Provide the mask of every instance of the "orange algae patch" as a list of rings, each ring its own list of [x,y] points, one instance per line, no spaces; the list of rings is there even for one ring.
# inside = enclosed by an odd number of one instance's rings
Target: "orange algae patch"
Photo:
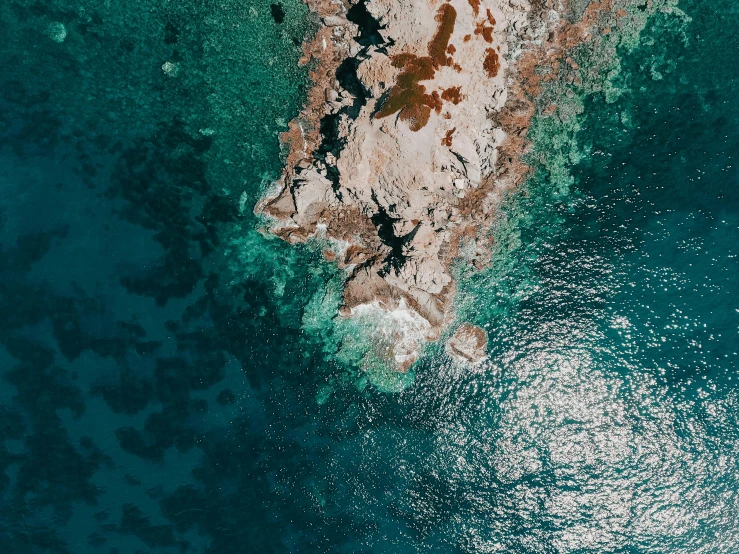
[[[486,42],[491,43],[493,42],[493,35],[494,27],[487,27],[487,20],[477,24],[476,28],[474,32],[475,35],[481,35]]]
[[[487,14],[487,18],[490,23],[490,24],[494,26],[496,23],[496,21],[489,9],[486,10]]]
[[[464,42],[469,42],[471,39],[471,35],[468,34],[464,36],[463,39]]]
[[[403,71],[399,75],[396,83],[391,89],[388,97],[380,110],[375,114],[374,118],[383,118],[398,112],[401,120],[406,121],[411,129],[416,131],[425,126],[429,119],[431,108],[437,109],[437,100],[431,95],[425,94],[425,87],[418,82],[433,78],[434,72],[431,58],[427,57],[419,58],[412,54],[404,53],[393,57],[392,62],[395,67],[402,67]]]
[[[428,122],[430,116],[431,110],[428,106],[421,104],[415,104],[413,105],[409,105],[403,108],[399,114],[399,118],[407,123],[410,130],[416,132],[425,126]]]
[[[472,8],[474,15],[477,16],[479,12],[480,0],[468,0],[469,3]]]
[[[444,146],[451,147],[452,145],[453,139],[453,135],[456,130],[456,127],[446,132],[445,138],[442,139],[441,144]]]
[[[485,59],[483,63],[483,67],[486,72],[490,78],[495,77],[498,73],[500,66],[498,56],[495,50],[491,48],[486,49],[486,54]]]
[[[440,98],[446,101],[450,101],[455,105],[460,103],[462,99],[461,94],[461,85],[456,87],[451,87],[443,91]]]
[[[442,99],[437,91],[433,91],[430,99],[426,95],[426,103],[429,107],[434,109],[437,114],[440,113],[443,106]]]
[[[434,67],[438,67],[447,65],[447,61],[446,50],[450,39],[453,32],[456,20],[456,10],[449,4],[443,4],[437,12],[435,19],[439,24],[435,35],[428,45],[428,51],[434,63]]]
[[[456,51],[456,47],[452,44],[449,44],[446,50],[448,53],[453,55]]]
[[[439,25],[435,35],[428,45],[429,57],[421,57],[408,53],[402,53],[391,58],[393,66],[402,69],[386,100],[374,117],[379,119],[399,112],[398,117],[407,123],[411,131],[418,131],[427,124],[432,109],[440,114],[442,107],[442,99],[436,91],[429,95],[419,82],[434,78],[436,68],[450,64],[452,60],[446,56],[447,48],[454,48],[449,42],[456,20],[456,12],[450,4],[443,4],[437,12],[435,18]]]

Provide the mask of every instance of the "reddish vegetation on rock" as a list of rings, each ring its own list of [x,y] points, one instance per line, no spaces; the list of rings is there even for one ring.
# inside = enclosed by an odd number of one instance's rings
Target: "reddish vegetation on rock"
[[[435,35],[428,45],[428,51],[433,61],[436,68],[441,66],[448,65],[446,51],[450,39],[453,32],[456,20],[456,10],[449,4],[443,4],[437,12],[435,19],[439,24]]]
[[[486,42],[491,43],[493,42],[493,27],[489,26],[487,20],[482,22],[478,23],[474,32],[475,35],[481,35]]]
[[[419,57],[413,54],[405,53],[394,56],[391,61],[394,67],[403,68],[395,84],[391,89],[388,98],[374,117],[379,119],[399,112],[399,118],[407,123],[411,130],[418,131],[427,124],[432,109],[439,113],[442,105],[438,92],[434,91],[431,95],[426,94],[425,86],[419,82],[432,79],[439,67],[451,64],[452,60],[446,54],[448,48],[454,48],[449,42],[456,20],[456,11],[450,4],[443,4],[438,10],[435,18],[439,25],[435,35],[428,45],[429,57]]]
[[[487,48],[486,51],[486,55],[485,59],[483,63],[483,67],[490,78],[494,78],[498,73],[500,66],[497,52],[491,48]]]
[[[461,90],[461,85],[456,87],[451,87],[443,91],[441,95],[441,99],[446,101],[450,101],[456,105],[460,103],[462,99]]]
[[[480,0],[468,0],[469,3],[472,8],[474,14],[476,17],[479,13]]]
[[[441,144],[444,146],[451,147],[453,142],[453,135],[456,130],[456,127],[446,132],[446,136],[442,139]]]
[[[430,116],[431,108],[436,106],[436,102],[432,96],[425,93],[425,87],[418,82],[433,78],[434,72],[431,57],[420,58],[412,54],[401,54],[394,57],[392,62],[395,67],[400,67],[404,69],[397,78],[397,82],[391,89],[388,97],[381,109],[373,116],[379,119],[399,112],[399,118],[407,123],[412,130],[417,131],[425,126]]]

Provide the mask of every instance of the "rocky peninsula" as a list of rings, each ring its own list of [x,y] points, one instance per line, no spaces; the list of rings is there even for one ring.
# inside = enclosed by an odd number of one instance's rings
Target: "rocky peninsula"
[[[281,138],[287,149],[285,170],[274,194],[262,200],[255,210],[270,217],[271,232],[294,244],[315,235],[328,239],[337,247],[324,254],[348,272],[341,315],[348,318],[374,311],[393,315],[399,324],[392,328],[387,355],[398,370],[404,371],[415,361],[424,341],[436,340],[454,319],[452,305],[456,290],[451,265],[464,252],[464,260],[480,268],[487,263],[493,239],[488,231],[504,196],[522,182],[529,169],[521,158],[527,149],[526,134],[533,115],[556,112],[556,105],[544,106],[537,100],[543,83],[552,79],[579,80],[579,66],[566,56],[570,48],[603,32],[615,14],[610,0],[597,3],[542,0],[366,0],[306,0],[312,10],[321,17],[322,26],[312,40],[304,44],[304,63],[310,63],[312,85],[304,108]],[[465,324],[450,341],[446,350],[473,363],[485,354],[486,334]]]

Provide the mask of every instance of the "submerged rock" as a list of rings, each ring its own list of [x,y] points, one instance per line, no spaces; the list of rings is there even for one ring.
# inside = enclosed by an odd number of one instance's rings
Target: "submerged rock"
[[[64,24],[60,22],[53,22],[48,25],[47,29],[47,33],[49,37],[56,42],[60,43],[64,42],[68,34],[67,30]]]

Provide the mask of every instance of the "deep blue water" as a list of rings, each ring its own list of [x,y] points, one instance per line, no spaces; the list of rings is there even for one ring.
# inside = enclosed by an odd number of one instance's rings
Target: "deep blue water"
[[[438,351],[418,364],[414,382],[399,394],[380,393],[335,360],[323,334],[307,324],[337,273],[309,248],[293,248],[259,234],[251,206],[280,169],[277,134],[297,111],[306,85],[306,70],[296,70],[300,41],[315,25],[299,3],[281,3],[286,18],[278,24],[268,2],[113,3],[16,0],[0,5],[0,138],[0,553],[273,553],[297,552],[736,553],[739,547],[739,401],[735,387],[738,363],[739,125],[739,10],[728,0],[681,2],[689,21],[665,13],[654,17],[636,51],[622,53],[618,100],[589,97],[577,139],[581,159],[567,168],[575,181],[557,194],[544,169],[508,205],[493,268],[467,279],[459,304],[490,332],[490,361],[476,373],[455,366]]]

